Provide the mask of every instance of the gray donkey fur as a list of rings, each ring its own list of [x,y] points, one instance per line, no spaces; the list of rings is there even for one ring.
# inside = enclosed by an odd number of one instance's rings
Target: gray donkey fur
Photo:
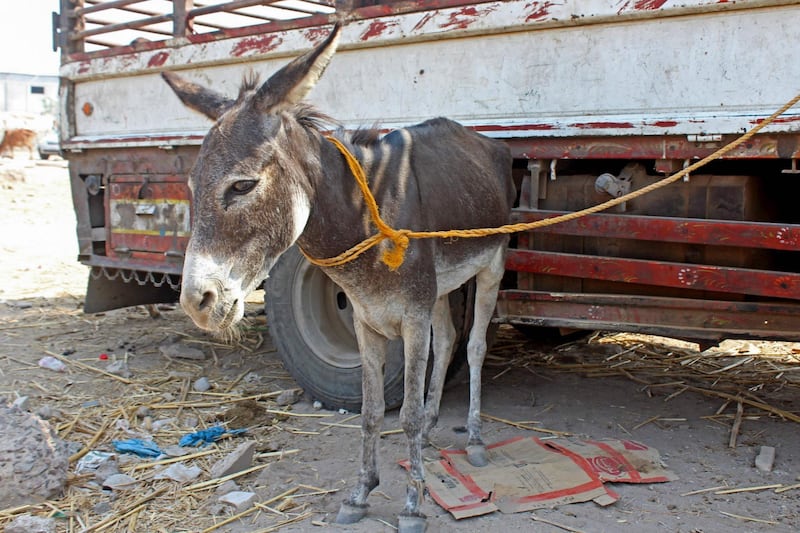
[[[279,256],[296,242],[309,257],[326,258],[339,254],[375,232],[362,197],[340,151],[320,133],[328,119],[301,101],[322,75],[336,48],[341,30],[338,24],[324,41],[274,74],[259,87],[255,80],[245,81],[235,101],[169,73],[162,75],[185,104],[216,121],[205,138],[188,182],[193,194],[193,227],[183,270],[181,305],[200,328],[218,332],[229,329],[242,318],[245,295],[260,285]],[[383,370],[388,340],[402,337],[404,344],[404,402],[399,416],[409,444],[410,471],[405,507],[399,518],[400,531],[424,531],[425,517],[421,510],[424,488],[422,447],[437,419],[445,373],[452,355],[455,334],[447,295],[474,277],[476,281],[474,320],[468,343],[470,386],[467,451],[471,463],[481,466],[488,460],[480,433],[481,369],[486,350],[486,332],[495,304],[504,266],[508,236],[450,240],[434,239],[412,240],[400,269],[391,272],[379,259],[387,241],[346,265],[324,269],[327,275],[344,289],[353,306],[355,330],[362,360],[363,386],[361,467],[355,489],[341,507],[336,521],[352,524],[366,515],[368,494],[378,485],[377,443],[384,415]],[[438,118],[379,137],[377,133],[336,134],[362,163],[384,219],[396,229],[435,230],[492,227],[507,224],[515,193],[511,175],[511,156],[505,144],[483,137],[449,120]],[[434,360],[426,401],[424,395],[431,334]]]

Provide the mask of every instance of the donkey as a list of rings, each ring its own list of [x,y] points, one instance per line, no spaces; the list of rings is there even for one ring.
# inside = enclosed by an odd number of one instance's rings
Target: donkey
[[[259,86],[257,79],[245,79],[237,99],[231,99],[166,71],[162,75],[184,104],[216,121],[205,137],[188,181],[193,195],[193,227],[185,258],[180,299],[183,308],[199,327],[213,331],[227,330],[242,318],[244,297],[264,280],[278,257],[296,242],[308,257],[333,257],[375,233],[361,193],[341,152],[321,132],[335,123],[302,101],[319,79],[335,52],[341,31],[338,23],[326,39],[308,52],[287,64]],[[347,264],[323,269],[344,290],[351,302],[363,373],[361,469],[353,492],[341,505],[337,518],[338,523],[354,523],[366,515],[368,494],[378,485],[377,442],[384,415],[383,372],[388,340],[401,337],[404,343],[404,400],[399,418],[408,440],[410,464],[406,503],[399,519],[400,531],[424,531],[425,517],[420,508],[424,493],[423,444],[437,420],[445,373],[452,355],[455,333],[447,295],[474,277],[476,285],[474,320],[468,342],[470,385],[467,452],[471,463],[480,467],[487,463],[480,422],[481,369],[486,349],[486,330],[493,313],[504,266],[508,237],[499,235],[476,239],[411,241],[402,266],[391,272],[379,259],[390,243],[383,242]],[[503,143],[483,137],[449,120],[439,118],[380,136],[377,132],[335,133],[362,164],[384,220],[396,228],[431,230],[492,227],[507,223],[515,196],[510,152]],[[434,357],[426,402],[424,393],[431,334]]]

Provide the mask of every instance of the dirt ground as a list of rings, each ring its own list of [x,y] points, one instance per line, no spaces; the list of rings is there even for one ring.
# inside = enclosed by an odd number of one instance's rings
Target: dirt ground
[[[0,169],[0,398],[29,397],[30,411],[50,410],[50,421],[63,439],[94,450],[110,450],[111,440],[150,434],[162,447],[177,443],[180,436],[222,420],[231,428],[250,427],[246,438],[257,439],[257,470],[236,480],[241,489],[256,492],[259,510],[228,524],[221,524],[231,513],[214,514],[215,489],[194,486],[209,479],[208,468],[240,442],[241,437],[226,439],[204,449],[212,453],[186,462],[202,467],[204,473],[190,486],[154,479],[154,468],[140,467],[137,459],[119,458],[123,469],[139,481],[136,490],[123,494],[108,492],[84,476],[72,474],[64,497],[22,510],[0,511],[0,529],[20,512],[58,516],[58,531],[79,531],[107,520],[107,531],[315,531],[392,532],[404,499],[405,473],[396,463],[406,457],[404,435],[394,432],[381,438],[381,484],[371,497],[369,516],[354,527],[330,525],[358,470],[359,419],[351,414],[315,409],[309,397],[287,407],[275,403],[278,392],[296,387],[272,347],[257,293],[250,300],[251,325],[241,342],[228,347],[201,333],[179,309],[164,309],[156,320],[142,307],[86,316],[81,309],[88,271],[76,261],[75,223],[64,162],[5,162]],[[485,368],[483,406],[485,440],[490,443],[521,435],[547,437],[547,430],[566,432],[578,437],[635,439],[658,449],[666,465],[681,479],[663,484],[613,485],[621,500],[605,508],[590,502],[509,515],[498,513],[457,521],[428,497],[424,504],[430,531],[653,532],[800,531],[800,488],[780,489],[800,483],[800,423],[800,396],[800,345],[788,343],[726,343],[702,357],[697,345],[655,337],[597,334],[566,343],[534,343],[505,326]],[[439,447],[463,448],[467,387],[461,382],[445,392],[434,442]],[[158,347],[175,342],[201,349],[207,356],[203,361],[164,357]],[[771,472],[758,471],[753,462],[762,445],[777,449]],[[36,362],[51,353],[65,360],[68,371],[61,373],[39,367]],[[104,373],[109,364],[124,359],[131,374],[127,377]],[[193,391],[192,382],[205,376],[213,387],[204,393]],[[399,428],[397,410],[386,414],[385,430]],[[134,500],[158,490],[163,491],[140,507]],[[720,495],[723,489],[748,489]],[[135,414],[146,405],[146,417]]]

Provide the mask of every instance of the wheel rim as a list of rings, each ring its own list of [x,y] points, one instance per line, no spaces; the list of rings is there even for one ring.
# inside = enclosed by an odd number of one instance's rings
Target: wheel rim
[[[355,368],[360,366],[361,362],[353,324],[353,309],[343,290],[319,269],[304,260],[293,276],[291,291],[293,302],[294,319],[306,344],[317,358],[332,366],[339,368]]]

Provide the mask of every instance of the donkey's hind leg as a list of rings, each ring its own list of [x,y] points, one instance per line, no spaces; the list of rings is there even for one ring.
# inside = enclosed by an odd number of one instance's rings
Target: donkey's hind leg
[[[336,523],[343,524],[355,523],[365,516],[368,507],[367,498],[372,490],[379,484],[378,459],[377,443],[383,422],[385,406],[383,380],[383,370],[386,352],[387,340],[356,319],[354,323],[361,354],[362,370],[362,434],[361,467],[359,472],[358,481],[349,498],[342,503],[336,519]]]
[[[452,356],[456,333],[452,318],[452,313],[450,308],[449,295],[443,295],[437,299],[433,309],[432,324],[432,341],[434,357],[425,408],[425,422],[423,428],[423,441],[427,443],[430,432],[437,423],[441,398],[446,375]]]
[[[506,245],[498,247],[489,265],[478,273],[476,277],[476,289],[473,325],[470,332],[467,353],[470,377],[470,399],[467,423],[468,439],[466,448],[468,461],[474,466],[485,466],[488,462],[484,443],[481,436],[481,373],[487,347],[486,340],[488,326],[494,312],[499,288],[504,272]]]

